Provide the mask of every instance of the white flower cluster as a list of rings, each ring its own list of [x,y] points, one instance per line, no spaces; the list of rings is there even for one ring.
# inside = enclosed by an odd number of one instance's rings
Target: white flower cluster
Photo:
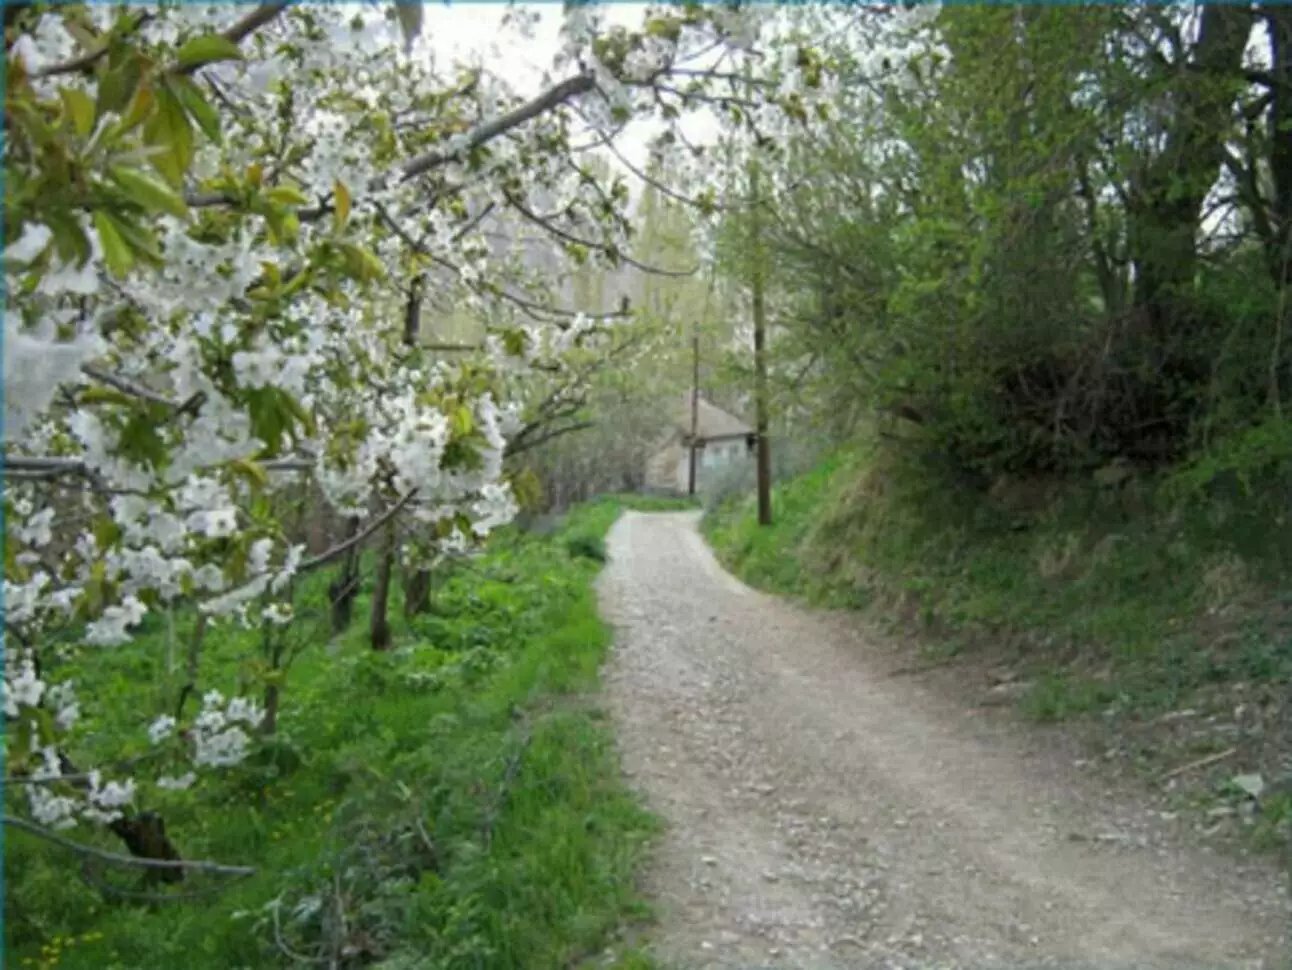
[[[46,690],[46,683],[38,677],[33,659],[28,651],[20,653],[6,651],[5,662],[5,676],[2,690],[5,714],[6,718],[18,718],[23,707],[34,709],[39,706]]]
[[[57,830],[73,827],[81,820],[102,824],[110,823],[123,815],[121,809],[135,801],[136,787],[134,779],[104,782],[99,770],[88,771],[83,785],[71,790],[66,783],[60,788],[55,786],[64,776],[61,760],[57,751],[52,745],[39,750],[40,762],[30,773],[29,783],[25,787],[32,816],[38,823]],[[76,790],[76,795],[65,793]]]
[[[263,722],[264,712],[248,699],[237,697],[226,700],[219,691],[210,691],[203,697],[203,708],[195,720],[190,734],[193,747],[193,763],[199,767],[228,767],[240,763],[247,756],[250,737],[242,727],[253,730]]]

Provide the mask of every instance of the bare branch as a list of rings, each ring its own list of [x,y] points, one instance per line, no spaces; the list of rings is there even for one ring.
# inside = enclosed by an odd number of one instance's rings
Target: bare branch
[[[507,200],[523,217],[542,228],[546,231],[568,243],[592,249],[598,249],[609,254],[611,248],[605,244],[579,238],[555,225],[532,211],[511,193],[504,189],[504,194]],[[621,261],[652,275],[683,278],[693,276],[699,270],[699,266],[685,271],[669,270],[642,263],[625,254],[615,253]]]
[[[90,470],[81,459],[55,456],[3,456],[0,465],[6,475],[16,473],[21,476],[46,478],[67,475],[90,475]],[[259,467],[266,472],[281,472],[286,473],[310,471],[314,468],[313,460],[301,457],[288,457],[279,459],[270,459],[258,463]]]
[[[221,34],[223,38],[237,44],[283,12],[289,4],[284,2],[262,4]],[[84,71],[94,66],[110,50],[110,42],[106,41],[99,46],[79,56],[42,69],[31,76],[35,78],[43,78]],[[124,36],[130,35],[155,18],[155,13],[145,12],[139,14],[120,34]],[[183,74],[191,74],[202,65],[183,67],[175,64],[170,70]]]
[[[19,817],[4,815],[3,823],[23,831],[85,857],[94,858],[117,865],[140,868],[157,869],[179,869],[223,875],[242,877],[253,875],[257,871],[254,867],[234,866],[205,861],[179,860],[163,860],[137,857],[104,850],[68,839],[47,828]]]
[[[554,108],[572,97],[591,91],[595,86],[595,77],[590,73],[580,73],[560,82],[532,100],[479,126],[466,136],[465,151],[469,151],[516,127]],[[403,164],[398,181],[407,181],[453,160],[456,154],[439,149],[434,149]]]
[[[237,44],[261,27],[275,19],[289,6],[291,2],[272,2],[263,4],[221,34],[225,39]]]
[[[90,365],[84,365],[81,372],[96,381],[109,386],[129,396],[140,398],[149,402],[163,405],[169,408],[178,408],[180,404],[140,384]]]
[[[38,79],[83,71],[91,67],[109,51],[110,43],[106,41],[103,44],[77,57],[43,68],[30,76]],[[122,37],[132,34],[154,18],[155,14],[148,12],[143,12],[136,16],[133,23],[129,25],[121,32]]]
[[[514,448],[508,447],[505,457],[512,458],[525,453],[564,435],[593,427],[595,422],[584,420],[561,428],[555,429],[543,435],[524,441]]]
[[[173,903],[201,899],[223,890],[223,885],[208,886],[202,889],[178,893],[172,892],[152,892],[128,890],[113,885],[93,872],[92,860],[83,859],[80,873],[83,881],[89,886],[108,896],[116,898],[149,903]]]
[[[367,526],[352,537],[340,543],[321,554],[301,563],[296,571],[298,575],[320,568],[343,557],[351,548],[360,545],[407,506],[418,495],[418,489],[413,489],[382,513],[374,518]]]

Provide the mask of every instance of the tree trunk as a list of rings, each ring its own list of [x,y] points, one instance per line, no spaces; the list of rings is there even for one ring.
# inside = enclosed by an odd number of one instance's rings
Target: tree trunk
[[[174,717],[178,720],[183,718],[183,710],[188,697],[196,691],[199,670],[201,651],[208,625],[208,614],[199,612],[196,624],[190,640],[187,654],[185,682],[178,695]]]
[[[1174,111],[1168,123],[1164,148],[1132,190],[1128,214],[1128,239],[1135,272],[1134,305],[1144,312],[1155,341],[1177,338],[1187,344],[1187,334],[1175,323],[1187,309],[1188,291],[1193,284],[1197,261],[1196,242],[1205,198],[1219,176],[1236,88],[1233,82],[1241,77],[1244,51],[1253,23],[1249,11],[1225,5],[1202,6],[1198,39],[1187,65],[1174,66],[1169,103]]]
[[[1292,285],[1292,6],[1282,6],[1265,10],[1271,41],[1271,73],[1273,81],[1269,119],[1269,158],[1274,199],[1271,209],[1270,267],[1275,283],[1280,289]]]
[[[126,845],[129,852],[137,858],[174,862],[182,861],[181,855],[166,834],[163,817],[154,812],[145,812],[132,817],[123,816],[109,823],[109,827]],[[154,885],[159,882],[176,883],[184,881],[185,875],[181,867],[169,868],[150,868],[144,871],[143,880],[145,885]]]
[[[273,683],[266,685],[264,693],[264,716],[260,726],[260,732],[268,738],[276,733],[276,722],[280,698],[280,689],[278,685]]]
[[[756,469],[758,521],[760,526],[769,526],[772,521],[770,482],[771,473],[767,389],[766,334],[761,223],[758,164],[756,160],[750,160],[750,189],[751,234],[753,251],[752,266],[752,290],[754,337],[755,399],[757,446],[757,465]]]
[[[378,651],[387,650],[391,644],[391,633],[387,617],[390,588],[396,548],[394,525],[393,522],[384,527],[382,545],[380,549],[370,614],[370,644],[372,649]]]
[[[404,614],[407,619],[425,613],[429,610],[430,602],[431,575],[429,570],[405,571],[404,580]]]
[[[331,606],[331,628],[333,636],[341,634],[348,628],[352,618],[353,603],[358,593],[360,552],[357,544],[348,550],[344,559],[342,572],[329,586],[329,599]],[[360,521],[357,517],[348,519],[345,536],[346,541],[354,538],[359,531]]]

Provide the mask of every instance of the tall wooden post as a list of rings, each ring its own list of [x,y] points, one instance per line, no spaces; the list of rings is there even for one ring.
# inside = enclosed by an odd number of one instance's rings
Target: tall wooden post
[[[759,171],[756,157],[751,157],[749,164],[750,211],[750,240],[752,248],[751,278],[754,332],[755,396],[757,445],[757,486],[758,520],[760,526],[770,525],[772,521],[770,483],[770,445],[768,437],[768,419],[764,284],[764,274],[759,185]]]
[[[698,332],[693,335],[693,386],[691,398],[691,412],[689,454],[689,474],[688,495],[694,496],[696,491],[697,465],[698,399],[699,363],[700,359],[699,348],[699,337]]]

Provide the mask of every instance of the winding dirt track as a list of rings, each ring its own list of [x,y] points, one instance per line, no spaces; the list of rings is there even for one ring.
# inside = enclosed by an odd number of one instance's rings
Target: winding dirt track
[[[669,826],[654,855],[646,886],[659,903],[658,955],[684,968],[1084,968],[1097,969],[1285,968],[1289,909],[1286,888],[1273,865],[1207,854],[1133,798],[1107,791],[1020,726],[992,722],[908,679],[893,678],[878,652],[833,616],[806,611],[747,588],[721,570],[695,529],[696,514],[625,514],[614,526],[599,591],[604,614],[617,631],[606,678],[626,773]]]

